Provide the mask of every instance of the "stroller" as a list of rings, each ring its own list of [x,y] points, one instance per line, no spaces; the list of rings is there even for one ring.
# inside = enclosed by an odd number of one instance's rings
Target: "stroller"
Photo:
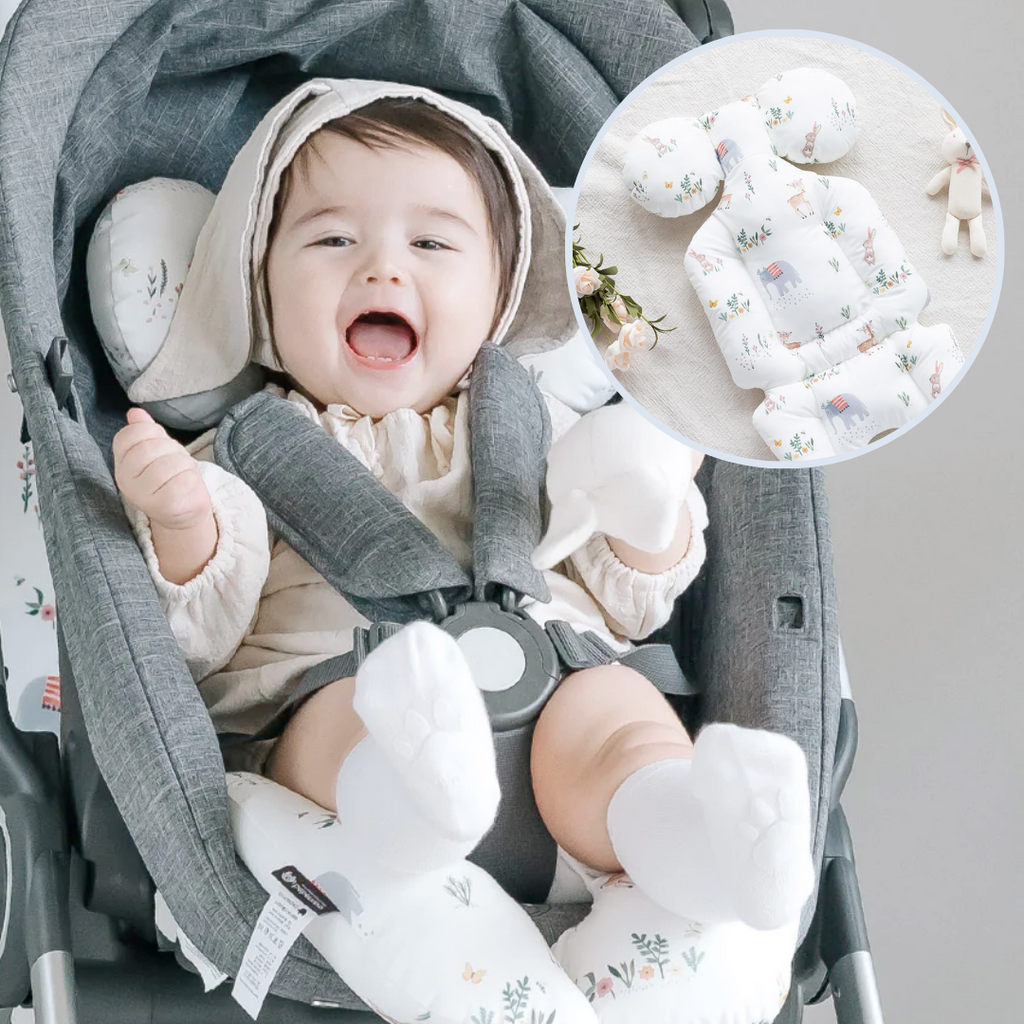
[[[0,699],[0,894],[0,1008],[32,1003],[37,1022],[247,1021],[224,987],[209,994],[153,927],[157,889],[185,933],[224,971],[234,974],[267,895],[236,857],[218,738],[158,601],[111,477],[111,442],[128,404],[102,354],[90,317],[84,262],[93,223],[110,195],[126,184],[157,175],[192,179],[216,191],[236,151],[268,108],[301,81],[314,76],[391,79],[425,85],[475,105],[505,124],[554,185],[571,185],[589,144],[618,101],[654,70],[687,49],[732,30],[728,12],[718,0],[603,0],[569,6],[554,0],[379,0],[373,4],[310,0],[271,5],[254,0],[127,0],[76,14],[61,0],[27,0],[12,18],[0,49],[0,187],[3,196],[0,295],[17,389],[35,450],[46,544],[60,613],[58,636],[62,692],[62,738],[18,732]],[[856,743],[855,714],[843,684],[823,478],[816,472],[753,469],[707,459],[699,477],[710,511],[707,565],[663,632],[701,695],[679,699],[679,711],[691,725],[717,720],[786,732],[802,745],[808,760],[818,886],[804,913],[790,996],[779,1021],[800,1021],[803,1004],[834,992],[840,1021],[881,1022],[847,830],[839,801]],[[306,940],[297,942],[275,978],[262,1020],[371,1022],[372,1016]],[[582,917],[586,907],[533,904],[528,909],[549,942]]]

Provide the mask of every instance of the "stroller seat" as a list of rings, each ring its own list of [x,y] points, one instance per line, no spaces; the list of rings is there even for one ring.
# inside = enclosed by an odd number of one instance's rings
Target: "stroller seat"
[[[159,174],[193,180],[216,190],[234,154],[266,110],[301,80],[315,75],[410,80],[472,103],[504,123],[555,185],[570,185],[594,135],[620,99],[653,70],[698,42],[674,8],[660,0],[591,3],[586,11],[549,1],[383,3],[372,8],[307,0],[280,7],[242,0],[201,4],[128,0],[104,10],[77,34],[62,0],[28,0],[13,17],[0,47],[0,182],[4,194],[0,294],[16,383],[35,450],[45,540],[57,597],[63,704],[62,746],[20,734],[0,709],[0,806],[4,814],[6,930],[0,957],[0,1006],[17,1006],[31,994],[38,1020],[66,1021],[81,1020],[245,1020],[224,988],[203,998],[200,985],[155,952],[154,893],[158,888],[180,928],[222,972],[235,973],[266,894],[237,858],[230,827],[223,761],[212,724],[167,624],[111,479],[111,441],[128,404],[104,359],[89,315],[84,248],[108,197],[129,183]],[[766,471],[707,461],[699,480],[711,513],[706,571],[679,604],[665,635],[702,695],[679,708],[692,724],[718,720],[784,732],[798,740],[808,757],[816,864],[849,859],[836,806],[841,697],[834,589],[822,477],[810,472]],[[283,1021],[350,1017],[363,1007],[307,941],[297,942],[275,979],[263,1017]],[[806,940],[786,1014],[825,989],[818,920],[811,903],[800,926]],[[549,942],[580,917],[586,908],[528,907]],[[731,28],[719,5],[700,3],[701,39]],[[832,963],[865,951],[861,928],[853,928],[854,948],[834,945]]]

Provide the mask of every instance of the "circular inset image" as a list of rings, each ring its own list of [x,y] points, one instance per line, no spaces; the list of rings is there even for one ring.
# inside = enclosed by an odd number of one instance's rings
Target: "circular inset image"
[[[712,454],[739,462],[791,463],[849,458],[915,424],[951,391],[982,339],[993,314],[1002,274],[1002,232],[996,193],[974,139],[942,97],[906,68],[848,40],[812,33],[752,33],[702,48],[663,69],[628,96],[589,153],[578,183],[571,262],[581,314],[620,389],[669,429]]]

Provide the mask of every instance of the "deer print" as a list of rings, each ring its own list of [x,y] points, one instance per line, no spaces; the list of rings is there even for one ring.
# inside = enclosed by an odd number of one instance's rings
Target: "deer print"
[[[802,180],[798,179],[788,184],[788,187],[798,189],[798,193],[787,200],[789,204],[804,220],[808,215],[812,215],[814,212],[809,200],[805,198],[805,187]],[[807,209],[806,213],[801,210],[804,205]]]
[[[675,145],[675,139],[669,140],[672,145],[667,145],[657,138],[653,138],[645,135],[644,139],[654,146],[660,156],[663,156],[671,152]]]
[[[707,259],[706,255],[697,253],[692,247],[689,251],[689,255],[700,263],[703,269],[706,274],[714,272],[714,265]]]
[[[936,362],[935,372],[929,378],[932,389],[932,399],[937,398],[941,392],[941,373],[944,363]]]
[[[805,137],[806,141],[802,152],[805,160],[810,161],[812,158],[816,137],[822,126],[815,121],[811,132],[807,133]]]
[[[731,193],[722,195],[718,208],[722,210],[727,210],[730,208],[732,195]]]
[[[780,331],[778,336],[787,349],[799,349],[801,342],[791,342],[788,340],[791,336],[792,332],[784,332]]]
[[[875,340],[874,332],[872,327],[873,321],[866,321],[863,326],[858,329],[858,333],[866,334],[868,339],[858,345],[858,351],[864,352],[877,344]]]
[[[873,241],[876,232],[874,228],[868,227],[868,238],[862,243],[865,251],[864,257],[866,265],[873,266],[875,263],[875,255],[873,247]]]

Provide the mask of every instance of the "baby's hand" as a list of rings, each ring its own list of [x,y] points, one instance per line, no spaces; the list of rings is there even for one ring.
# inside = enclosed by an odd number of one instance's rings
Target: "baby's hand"
[[[113,438],[114,473],[117,486],[126,498],[149,517],[151,524],[166,530],[186,530],[209,522],[212,517],[212,500],[195,460],[180,443],[169,436],[164,428],[153,420],[149,413],[140,408],[131,408],[127,414],[128,425],[121,429]]]
[[[671,546],[679,528],[680,511],[703,456],[676,441],[623,402],[587,413],[551,447],[548,458],[547,488],[552,508],[547,532],[532,556],[533,565],[547,569],[570,555],[598,531],[645,552],[662,552]]]

